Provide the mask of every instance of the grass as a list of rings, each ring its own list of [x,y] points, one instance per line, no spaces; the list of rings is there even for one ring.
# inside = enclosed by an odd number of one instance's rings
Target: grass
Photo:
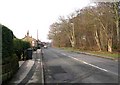
[[[66,51],[79,52],[85,52],[98,55],[106,57],[110,57],[116,59],[116,58],[120,58],[120,54],[119,54],[116,52],[111,52],[113,53],[101,51],[95,51],[83,50],[78,49],[68,48],[63,47],[60,49],[68,50]]]
[[[95,51],[97,52],[93,51],[90,51],[90,53],[97,54],[97,55],[106,56],[114,58],[118,58],[119,56],[118,55],[120,54],[116,53],[105,52],[101,52]]]

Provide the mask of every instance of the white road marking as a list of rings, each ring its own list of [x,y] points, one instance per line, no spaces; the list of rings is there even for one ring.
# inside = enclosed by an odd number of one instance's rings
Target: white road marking
[[[102,68],[95,65],[91,64],[79,59],[75,58],[71,56],[67,56],[73,59],[81,62],[88,65],[99,69],[103,71],[108,72],[108,70]],[[62,55],[67,55],[64,53],[62,53]]]
[[[67,55],[64,53],[60,53],[65,56]]]
[[[108,70],[102,68],[92,64],[86,62],[82,60],[80,60],[71,56],[67,56],[73,59],[81,62],[90,66],[97,68],[106,72],[108,72]]]
[[[118,76],[118,74],[116,73],[114,73],[105,69],[92,64],[86,62],[82,60],[75,58],[71,56],[68,56],[69,57],[75,60],[85,64],[93,67],[103,71],[111,73]],[[64,53],[60,53],[63,55],[66,56],[68,55]]]

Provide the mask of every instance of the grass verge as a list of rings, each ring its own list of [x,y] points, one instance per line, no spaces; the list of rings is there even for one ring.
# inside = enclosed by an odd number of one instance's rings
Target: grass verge
[[[117,59],[120,58],[120,53],[116,52],[111,52],[113,53],[101,51],[96,51],[82,50],[78,49],[68,48],[63,47],[60,49],[68,50],[66,51],[78,52],[91,53],[89,54],[99,55],[99,56],[108,58],[108,57],[113,59]]]

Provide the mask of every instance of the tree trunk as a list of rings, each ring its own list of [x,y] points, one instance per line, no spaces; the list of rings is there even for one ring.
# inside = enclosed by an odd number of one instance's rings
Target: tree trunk
[[[115,21],[117,32],[117,44],[118,44],[120,40],[119,37],[120,37],[119,34],[120,36],[119,31],[119,10],[118,12],[119,8],[118,5],[119,7],[119,2],[115,2],[117,3],[114,3],[114,7],[115,17]]]
[[[97,44],[99,48],[99,51],[101,51],[101,47],[99,39],[98,32],[96,30],[95,35],[95,39]]]
[[[71,35],[71,37],[68,33],[67,35],[70,41],[72,48],[75,48],[76,40],[74,39],[76,39],[74,35]]]
[[[120,31],[119,28],[120,30],[119,25],[119,21],[116,21],[117,34],[117,45],[119,48],[120,36]]]
[[[120,30],[119,25],[119,18],[120,20],[119,15],[119,10],[118,12],[119,8],[119,2],[115,2],[117,3],[114,3],[114,7],[115,17],[115,21],[117,32],[117,46],[119,49],[120,45],[119,47],[120,41],[120,32],[119,28]]]
[[[112,52],[112,38],[108,38],[108,52]]]
[[[75,47],[75,42],[73,41],[72,40],[71,44],[74,49]]]

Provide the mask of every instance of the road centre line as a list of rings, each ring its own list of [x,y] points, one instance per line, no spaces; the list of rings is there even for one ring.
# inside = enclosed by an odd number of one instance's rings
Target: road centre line
[[[67,56],[73,59],[81,62],[85,64],[99,69],[103,71],[108,72],[108,70],[102,68],[92,64],[86,62],[82,60],[80,60],[71,56]]]
[[[75,58],[71,56],[66,55],[68,54],[62,53],[61,54],[63,55],[73,59],[80,62],[93,67],[103,71],[111,73],[118,76],[118,74],[105,69],[92,64],[86,62],[82,60]]]
[[[61,54],[65,56],[67,55],[63,53],[62,53]]]
[[[108,70],[102,68],[95,65],[91,64],[79,59],[75,58],[71,56],[67,56],[73,59],[81,62],[88,65],[99,69],[103,71],[108,72]],[[66,56],[66,54],[63,53],[61,54]]]

